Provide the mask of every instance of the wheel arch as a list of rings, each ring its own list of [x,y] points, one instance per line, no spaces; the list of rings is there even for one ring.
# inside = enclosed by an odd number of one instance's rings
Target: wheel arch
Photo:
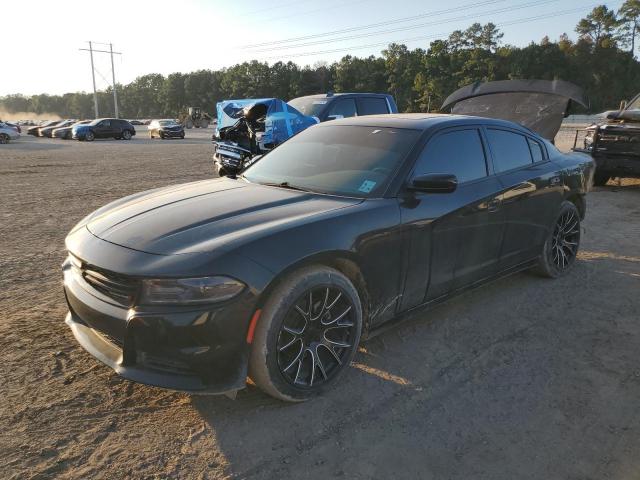
[[[578,210],[581,220],[584,220],[586,213],[586,199],[584,194],[578,193],[572,193],[567,196],[566,200],[574,204]]]
[[[294,272],[307,267],[316,266],[322,266],[332,268],[338,271],[347,277],[355,287],[360,297],[363,316],[362,335],[365,338],[369,328],[370,296],[359,259],[354,253],[347,251],[328,251],[311,255],[295,262],[289,265],[275,276],[260,294],[257,304],[257,308],[261,308],[264,304],[273,290],[286,278]]]

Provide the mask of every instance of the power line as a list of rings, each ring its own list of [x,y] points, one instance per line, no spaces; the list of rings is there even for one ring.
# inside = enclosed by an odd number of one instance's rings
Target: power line
[[[254,50],[254,53],[258,53],[283,50],[301,47],[328,43],[332,43],[340,41],[373,36],[410,30],[428,26],[437,25],[473,18],[518,10],[560,1],[561,0],[542,0],[534,2],[530,2],[515,6],[506,7],[492,10],[435,21],[404,27],[378,31],[328,39],[290,45]]]
[[[362,30],[383,26],[417,20],[422,18],[436,16],[457,11],[463,9],[473,8],[497,3],[501,3],[507,0],[487,0],[479,2],[473,2],[459,6],[454,8],[450,8],[433,12],[428,12],[408,17],[399,18],[377,23],[369,24],[357,27],[353,27],[337,30],[322,33],[290,38],[274,41],[245,45],[240,48],[250,48],[266,46],[305,40],[310,39]]]
[[[391,43],[405,43],[445,37],[453,32],[449,32],[408,38],[374,43],[349,47],[344,47],[335,49],[300,53],[295,53],[287,55],[288,58],[294,58],[340,52],[354,50],[359,50],[369,48],[389,45]],[[584,11],[584,8],[594,7],[600,5],[596,3],[577,8],[558,11],[542,15],[523,18],[496,24],[496,27],[502,27],[544,19]],[[282,59],[282,55],[273,55],[264,59]]]
[[[94,65],[93,56],[94,52],[101,53],[106,53],[110,54],[111,60],[111,66],[113,86],[114,108],[115,118],[119,117],[117,97],[117,93],[113,55],[123,55],[119,52],[114,52],[111,42],[110,44],[89,41],[89,49],[78,49],[82,51],[88,51],[90,52],[94,97],[94,106],[96,119],[99,115],[97,93],[95,79],[95,74],[96,70]],[[93,49],[93,43],[101,45],[109,45],[109,51]],[[99,75],[105,77],[98,71]]]

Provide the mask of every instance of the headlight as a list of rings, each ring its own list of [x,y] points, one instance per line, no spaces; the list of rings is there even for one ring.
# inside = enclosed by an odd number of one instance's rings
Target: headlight
[[[228,277],[220,276],[178,279],[147,279],[142,281],[142,295],[140,304],[198,304],[218,302],[230,299],[242,292],[245,286],[242,282]]]

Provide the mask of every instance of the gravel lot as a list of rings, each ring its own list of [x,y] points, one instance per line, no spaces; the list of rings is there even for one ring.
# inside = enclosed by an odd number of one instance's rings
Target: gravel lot
[[[122,380],[83,351],[63,322],[66,309],[61,286],[60,265],[64,257],[63,240],[68,230],[83,216],[109,201],[141,190],[210,177],[210,131],[189,131],[187,140],[149,140],[143,132],[131,142],[106,140],[89,143],[24,137],[14,144],[0,146],[0,307],[0,478],[283,478],[592,479],[631,479],[640,477],[640,360],[640,182],[632,181],[597,189],[589,195],[582,250],[574,272],[556,282],[521,273],[464,295],[430,312],[418,314],[403,324],[362,345],[351,370],[329,395],[303,404],[289,405],[273,400],[250,386],[233,401],[225,397],[190,396],[135,384]]]

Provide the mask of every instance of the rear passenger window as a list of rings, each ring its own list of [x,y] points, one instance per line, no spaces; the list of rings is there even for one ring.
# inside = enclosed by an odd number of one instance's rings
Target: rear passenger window
[[[449,132],[437,136],[429,141],[416,163],[415,175],[419,175],[432,173],[455,174],[459,183],[475,180],[487,176],[486,160],[479,131],[475,129],[469,129]]]
[[[542,147],[539,142],[536,141],[529,138],[528,137],[528,141],[531,153],[533,160],[534,163],[536,163],[544,160],[544,156],[543,154]]]
[[[358,114],[361,115],[388,114],[389,112],[386,100],[383,98],[366,97],[362,98],[358,98]]]
[[[488,129],[487,133],[496,172],[502,172],[527,165],[532,164],[532,155],[529,147],[527,138],[523,135],[503,130]]]
[[[345,118],[356,116],[356,105],[354,99],[338,99],[333,102],[329,109],[328,116],[337,116],[339,115]]]

